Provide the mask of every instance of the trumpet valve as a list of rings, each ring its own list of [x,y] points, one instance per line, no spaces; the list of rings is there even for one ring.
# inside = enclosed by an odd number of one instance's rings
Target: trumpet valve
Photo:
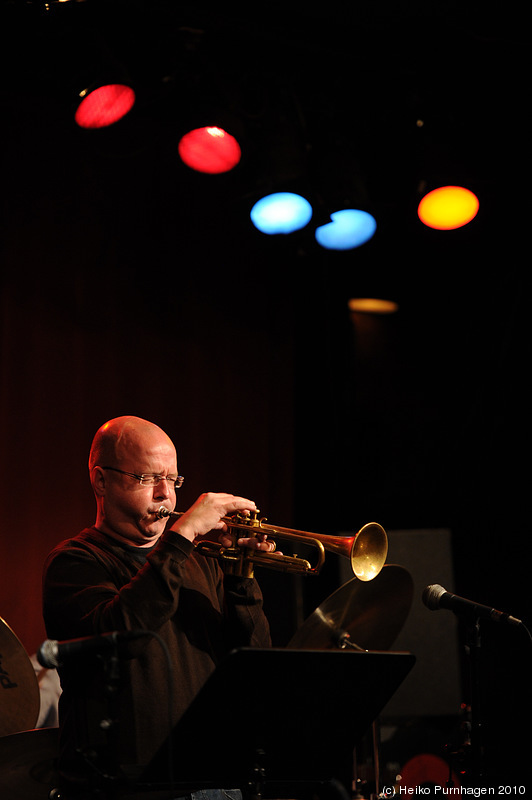
[[[264,519],[259,519],[258,516],[260,511],[257,509],[248,513],[238,512],[236,513],[234,518],[237,523],[248,526],[252,528],[260,527]],[[230,523],[228,523],[228,524],[230,528]]]

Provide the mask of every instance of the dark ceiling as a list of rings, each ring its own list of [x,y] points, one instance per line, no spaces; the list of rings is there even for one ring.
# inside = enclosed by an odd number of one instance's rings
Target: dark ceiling
[[[121,130],[99,136],[97,146],[122,156],[146,147],[166,152],[181,131],[209,115],[232,128],[243,144],[244,156],[239,173],[220,183],[234,205],[240,198],[247,207],[263,190],[294,187],[304,189],[313,201],[316,222],[322,220],[342,202],[361,203],[374,212],[388,242],[407,225],[416,226],[415,244],[423,239],[414,212],[421,193],[443,181],[465,183],[482,195],[478,226],[490,213],[498,219],[509,198],[501,206],[501,192],[508,191],[520,166],[522,54],[518,23],[507,6],[503,18],[479,4],[439,3],[377,3],[337,2],[328,7],[298,3],[271,3],[252,11],[214,3],[140,2],[133,0],[86,0],[82,2],[4,2],[2,87],[8,98],[21,91],[54,102],[65,145],[74,138],[70,112],[78,91],[100,76],[102,67],[120,69],[137,88],[137,106]]]
[[[509,245],[507,237],[492,242],[498,228],[514,226],[508,210],[515,211],[523,139],[521,83],[523,68],[519,26],[507,6],[503,19],[480,4],[440,3],[377,3],[337,2],[328,7],[298,3],[270,3],[256,10],[227,8],[227,4],[85,0],[77,3],[4,2],[2,84],[5,108],[14,116],[25,114],[39,140],[60,139],[63,147],[90,148],[122,157],[152,150],[170,162],[178,133],[209,116],[232,128],[243,144],[243,161],[237,173],[215,183],[227,212],[234,212],[236,224],[245,218],[237,235],[249,234],[249,246],[269,247],[247,224],[248,209],[262,192],[283,188],[302,190],[316,209],[312,227],[296,240],[307,254],[314,255],[313,227],[344,203],[362,205],[376,215],[380,232],[365,253],[350,254],[350,262],[371,258],[373,269],[384,273],[401,299],[408,299],[427,270],[423,248],[428,242],[430,262],[462,237],[485,260]],[[99,75],[103,58],[125,73],[137,88],[137,106],[124,125],[89,140],[73,129],[71,113],[77,91]],[[441,183],[464,183],[481,196],[480,214],[468,232],[436,237],[420,229],[415,210],[422,193]],[[169,178],[183,183],[204,202],[206,182],[169,163]],[[476,266],[470,263],[458,272],[461,285],[472,280],[476,291]],[[386,263],[390,250],[408,262],[408,271]],[[492,239],[486,253],[477,234],[484,223]],[[456,296],[456,258],[445,263]],[[33,109],[21,106],[21,91],[33,102]],[[224,219],[220,229],[231,230],[231,221]],[[336,258],[335,270],[349,260]]]

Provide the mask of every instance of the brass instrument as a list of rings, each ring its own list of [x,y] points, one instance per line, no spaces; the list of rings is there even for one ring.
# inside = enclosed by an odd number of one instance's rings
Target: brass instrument
[[[223,563],[225,572],[243,577],[253,577],[253,569],[256,565],[283,572],[310,575],[319,574],[325,560],[325,550],[331,551],[349,558],[353,574],[362,581],[370,581],[379,574],[385,562],[388,549],[388,542],[386,533],[382,526],[374,522],[367,523],[353,536],[343,536],[323,535],[265,524],[267,518],[258,518],[259,510],[246,515],[239,513],[231,517],[224,517],[223,521],[227,524],[229,536],[233,538],[232,547],[224,547],[218,542],[199,540],[194,547],[203,555],[216,558]],[[255,537],[260,533],[295,541],[316,547],[318,551],[317,562],[314,567],[307,560],[296,555],[290,556],[274,552],[262,552],[252,548],[237,547],[237,534],[232,531],[245,531],[245,538]],[[182,516],[184,512],[169,511],[163,505],[156,513],[158,518]]]

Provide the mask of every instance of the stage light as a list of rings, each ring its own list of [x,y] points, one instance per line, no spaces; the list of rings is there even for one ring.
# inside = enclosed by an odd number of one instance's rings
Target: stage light
[[[190,131],[181,138],[178,147],[179,156],[186,165],[196,171],[208,174],[219,174],[231,171],[241,160],[241,149],[235,137],[218,127],[202,127]]]
[[[335,250],[346,250],[356,248],[370,240],[375,233],[377,225],[373,216],[365,211],[353,209],[345,209],[329,214],[332,221],[317,228],[315,232],[315,238],[323,248]]]
[[[82,99],[75,113],[75,122],[81,127],[87,129],[97,129],[107,127],[122,119],[132,108],[135,102],[135,93],[131,87],[121,84],[106,84],[92,90],[85,90],[80,95]]]
[[[479,201],[475,194],[468,189],[458,186],[445,186],[433,190],[423,197],[418,207],[418,217],[426,226],[440,230],[452,230],[468,224],[477,214],[479,207]]]
[[[255,204],[250,213],[252,222],[258,230],[269,235],[278,234],[289,234],[301,229],[306,226],[312,217],[313,211],[311,204],[303,197],[297,194],[289,192],[278,192],[264,197]]]
[[[398,304],[394,301],[379,298],[367,297],[358,297],[356,298],[351,298],[348,302],[348,307],[351,312],[378,314],[390,314],[398,312]]]

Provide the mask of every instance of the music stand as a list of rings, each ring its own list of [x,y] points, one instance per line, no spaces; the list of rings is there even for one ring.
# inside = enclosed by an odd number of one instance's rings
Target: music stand
[[[149,790],[171,786],[177,795],[199,788],[240,788],[256,796],[295,797],[295,787],[316,785],[339,779],[346,764],[352,766],[353,749],[413,667],[416,658],[411,653],[270,649],[243,648],[233,651],[216,669],[175,728],[169,741],[163,746],[140,776],[136,790]],[[169,774],[169,745],[171,749],[173,775]]]

